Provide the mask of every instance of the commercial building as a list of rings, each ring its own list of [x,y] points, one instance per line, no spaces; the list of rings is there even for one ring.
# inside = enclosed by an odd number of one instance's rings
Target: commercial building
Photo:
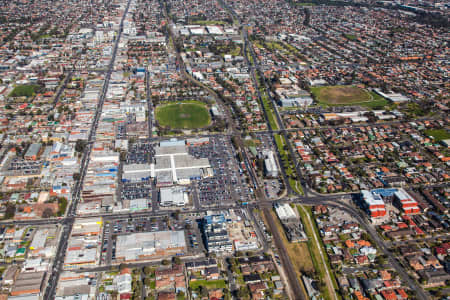
[[[277,215],[280,220],[282,224],[287,237],[290,242],[297,242],[306,241],[307,239],[306,233],[304,231],[304,227],[300,219],[296,213],[294,208],[293,208],[287,203],[279,203],[279,202],[274,205]]]
[[[56,250],[56,246],[57,240],[55,239],[56,235],[56,228],[38,228],[35,233],[32,241],[29,247],[29,257],[51,257],[55,254]]]
[[[161,188],[160,191],[160,205],[163,206],[183,206],[187,204],[189,202],[188,195],[184,189],[179,187],[167,187],[165,188]]]
[[[185,140],[180,140],[172,139],[168,141],[162,141],[159,146],[155,147],[155,163],[151,164],[151,177],[156,179],[157,186],[162,186],[176,184],[189,184],[191,180],[197,180],[202,178],[208,173],[207,170],[210,166],[209,160],[205,158],[196,158],[188,153]]]
[[[282,222],[297,221],[298,221],[298,217],[293,208],[287,203],[279,203],[279,202],[274,205],[275,209],[276,212],[279,218]]]
[[[96,265],[99,258],[99,242],[102,225],[102,218],[87,218],[85,219],[77,219],[74,223],[71,235],[68,241],[68,245],[64,263],[64,269],[73,269],[88,266]]]
[[[33,143],[35,144],[31,144],[28,149],[24,156],[25,159],[28,160],[36,160],[38,156],[41,149],[41,144],[39,143]]]
[[[278,170],[277,163],[276,163],[273,151],[264,151],[263,154],[265,157],[264,161],[265,169],[266,176],[275,178],[278,177]]]
[[[206,243],[206,247],[209,252],[230,252],[233,250],[233,246],[229,238],[229,235],[226,226],[226,220],[224,214],[209,214],[203,218],[203,231]]]
[[[150,179],[151,173],[152,168],[150,164],[128,164],[123,166],[122,182],[136,182]]]
[[[116,260],[121,261],[128,262],[144,260],[153,258],[177,255],[183,255],[186,250],[186,243],[184,231],[158,231],[156,232],[151,232],[137,233],[126,235],[120,235],[117,237],[116,248]]]
[[[73,300],[84,300],[93,299],[96,291],[96,286],[90,283],[96,278],[96,273],[82,273],[67,271],[61,273],[56,293],[56,300],[64,300],[68,299]]]
[[[16,296],[35,295],[39,296],[41,292],[41,289],[43,285],[44,275],[45,277],[45,272],[28,272],[26,273],[20,273],[16,279],[15,283],[11,291],[11,296]]]

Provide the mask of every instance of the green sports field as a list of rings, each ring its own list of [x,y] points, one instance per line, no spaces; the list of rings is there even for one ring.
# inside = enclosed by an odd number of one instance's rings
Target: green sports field
[[[370,92],[364,89],[354,86],[325,86],[321,87],[312,87],[311,91],[315,98],[318,103],[323,105],[330,106],[358,105],[364,106],[370,108],[381,107],[387,105],[388,101],[382,97],[373,92]]]
[[[173,129],[192,129],[201,128],[206,126],[210,124],[211,118],[208,109],[206,105],[200,102],[189,101],[187,102],[179,102],[171,104],[167,104],[156,107],[156,119],[161,127],[169,127]]]

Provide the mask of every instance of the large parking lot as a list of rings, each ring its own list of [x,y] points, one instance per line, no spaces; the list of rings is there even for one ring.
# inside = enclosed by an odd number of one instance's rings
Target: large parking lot
[[[151,196],[152,189],[152,185],[150,180],[146,180],[148,181],[132,182],[126,182],[122,183],[121,194],[121,200],[132,200],[136,199],[145,198],[149,199]]]
[[[231,205],[237,201],[246,202],[249,194],[249,189],[245,179],[244,175],[239,172],[235,151],[228,137],[211,137],[209,143],[199,146],[190,146],[188,149],[189,153],[197,158],[208,158],[214,171],[214,176],[197,181],[197,187],[199,206]]]
[[[275,199],[279,197],[280,196],[280,192],[282,189],[283,184],[281,180],[282,179],[267,179],[265,180],[264,181],[264,188],[266,195],[269,199]]]
[[[32,161],[26,160],[19,158],[13,158],[7,168],[8,173],[12,174],[21,175],[29,175],[38,174],[41,170],[43,163],[44,162],[40,160],[36,161]]]
[[[125,163],[128,164],[146,164],[150,162],[150,156],[151,150],[152,148],[150,143],[142,143],[138,142],[140,143],[134,143],[129,146],[128,152],[127,154]]]

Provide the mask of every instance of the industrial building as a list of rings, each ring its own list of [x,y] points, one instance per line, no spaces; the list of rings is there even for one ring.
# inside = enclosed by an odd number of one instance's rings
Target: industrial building
[[[127,235],[121,235],[117,236],[116,249],[116,260],[121,261],[128,262],[144,260],[159,257],[163,257],[177,255],[183,255],[186,250],[186,243],[184,231],[159,231],[155,232],[136,233]]]

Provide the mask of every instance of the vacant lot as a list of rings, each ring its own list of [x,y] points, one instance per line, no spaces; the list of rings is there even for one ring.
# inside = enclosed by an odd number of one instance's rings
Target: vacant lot
[[[354,86],[326,86],[322,87],[312,87],[311,91],[314,96],[316,100],[320,104],[330,106],[355,105],[359,105],[371,108],[383,107],[383,106],[388,104],[387,100],[373,92],[370,92],[364,89]]]
[[[284,230],[276,214],[272,210],[272,214],[279,232],[280,232],[282,238],[285,246],[287,250],[291,261],[297,274],[299,281],[302,282],[301,275],[305,272],[314,272],[314,266],[310,254],[307,243],[304,242],[300,243],[290,243],[285,235]]]
[[[212,289],[225,288],[226,286],[226,284],[224,280],[198,280],[194,281],[190,281],[189,285],[193,290],[198,290],[200,286],[207,287],[205,288]]]
[[[436,141],[440,141],[448,139],[450,139],[450,132],[445,129],[431,129],[429,130],[425,130],[425,135],[430,136],[432,136]]]
[[[173,129],[194,129],[203,127],[208,126],[211,120],[209,112],[205,104],[198,102],[177,102],[179,103],[169,104],[163,105],[156,108],[156,118],[160,126],[165,127],[167,126]]]

